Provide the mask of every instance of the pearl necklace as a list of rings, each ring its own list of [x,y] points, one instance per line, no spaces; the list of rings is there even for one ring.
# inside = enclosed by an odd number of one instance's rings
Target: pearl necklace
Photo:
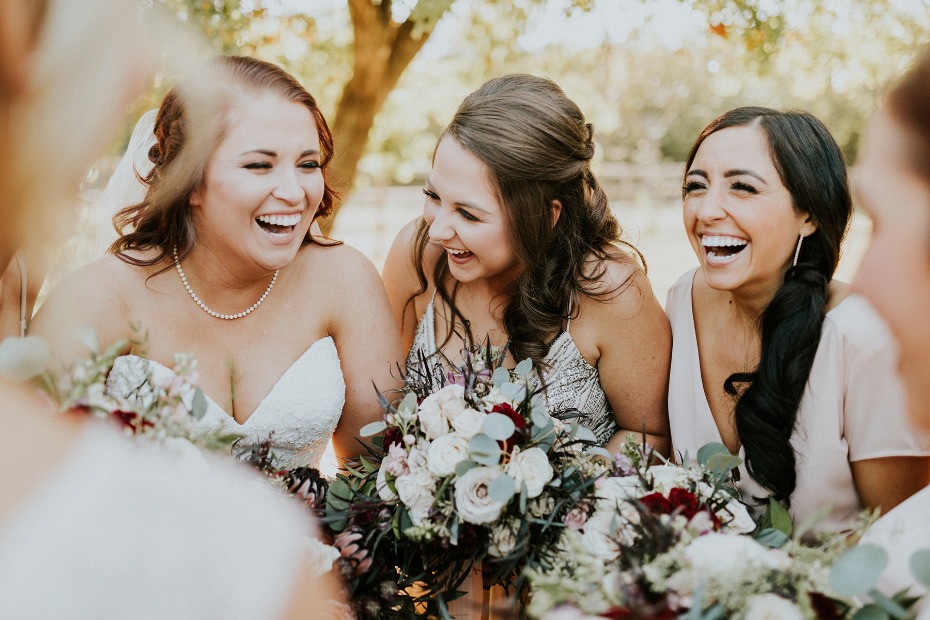
[[[273,287],[279,274],[279,270],[275,271],[271,280],[267,288],[258,300],[249,308],[241,312],[234,314],[222,314],[211,309],[202,302],[192,289],[180,264],[176,246],[173,249],[173,256],[176,269],[185,288],[194,302],[205,312],[213,317],[226,320],[233,320],[247,316],[261,305]]]

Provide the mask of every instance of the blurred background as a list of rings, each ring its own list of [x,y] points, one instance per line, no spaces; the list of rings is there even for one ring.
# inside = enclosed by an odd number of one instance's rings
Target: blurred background
[[[379,268],[396,232],[422,210],[421,186],[437,138],[463,97],[490,77],[522,71],[552,78],[575,100],[594,126],[598,153],[593,165],[630,240],[644,252],[655,291],[663,303],[668,286],[696,262],[680,222],[681,163],[698,132],[716,115],[739,104],[806,109],[825,121],[853,165],[863,127],[880,99],[883,84],[900,72],[922,43],[930,42],[930,0],[304,0],[147,0],[144,5],[164,4],[178,20],[203,33],[218,53],[251,54],[279,64],[297,76],[317,99],[335,134],[337,157],[332,167],[345,201],[324,230],[365,252]],[[49,284],[68,271],[95,258],[95,240],[105,225],[95,204],[141,113],[156,106],[171,82],[162,75],[121,122],[124,128],[108,154],[89,171],[84,184],[78,232],[53,260]],[[869,221],[857,214],[839,271],[841,279],[852,275],[868,237]]]

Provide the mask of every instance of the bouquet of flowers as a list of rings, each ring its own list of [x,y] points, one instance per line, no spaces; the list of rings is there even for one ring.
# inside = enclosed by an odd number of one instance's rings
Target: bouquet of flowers
[[[191,444],[209,451],[227,451],[240,435],[198,429],[195,422],[203,416],[207,408],[206,397],[197,385],[196,360],[189,354],[175,355],[175,366],[171,369],[150,364],[141,358],[122,355],[130,343],[126,340],[120,340],[102,351],[98,350],[95,337],[87,341],[91,356],[74,364],[69,372],[55,377],[47,374],[44,379],[47,389],[60,404],[62,411],[79,412],[116,421],[130,434],[149,439],[177,448]],[[119,385],[112,385],[116,378],[110,376],[115,364],[120,364]]]
[[[547,565],[531,569],[528,616],[550,620],[597,618],[846,618],[868,606],[869,618],[904,618],[915,600],[904,593],[885,598],[873,588],[883,565],[877,549],[852,546],[871,521],[866,515],[854,531],[791,538],[793,525],[787,511],[773,500],[758,526],[738,500],[729,473],[741,461],[720,444],[709,444],[698,451],[698,463],[682,466],[667,463],[655,465],[637,445],[628,442],[618,460],[618,475],[597,480],[598,497],[593,505],[573,511],[558,544],[558,553]],[[874,599],[867,606],[865,595]]]
[[[348,540],[361,560],[347,576],[353,580],[360,616],[378,617],[415,609],[447,615],[446,605],[473,568],[482,565],[490,583],[509,586],[522,584],[522,568],[541,563],[564,527],[562,521],[581,497],[591,494],[596,480],[607,469],[583,450],[596,440],[592,432],[575,421],[550,417],[542,391],[533,386],[531,361],[525,360],[509,371],[499,365],[504,355],[487,346],[482,352],[466,354],[465,363],[453,372],[429,372],[423,359],[417,377],[408,377],[407,394],[398,402],[385,404],[385,418],[362,429],[362,435],[374,436],[370,459],[366,458],[330,486],[326,513],[333,529]]]

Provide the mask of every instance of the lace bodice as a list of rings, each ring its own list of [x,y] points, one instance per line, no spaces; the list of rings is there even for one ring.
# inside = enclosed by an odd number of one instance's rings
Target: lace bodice
[[[543,373],[542,380],[546,387],[547,406],[552,414],[574,410],[584,415],[578,420],[593,431],[600,444],[605,444],[616,430],[615,417],[600,383],[598,369],[585,360],[571,336],[567,328],[551,344],[544,361],[549,369]],[[427,357],[438,354],[435,331],[434,300],[431,299],[418,323],[415,335],[407,360],[408,369],[417,365],[417,352],[422,351]],[[537,373],[535,380],[537,387],[542,384]]]
[[[331,337],[325,337],[315,342],[281,377],[247,420],[240,424],[213,400],[207,397],[207,413],[195,424],[206,432],[215,429],[244,435],[247,441],[254,442],[264,441],[270,437],[272,450],[279,459],[277,464],[284,468],[303,466],[319,467],[322,456],[340,418],[345,401],[345,384],[335,344]],[[145,377],[148,370],[154,378],[173,371],[157,362],[130,355],[117,358],[107,381],[107,389],[120,396],[129,396],[138,385],[139,377]]]

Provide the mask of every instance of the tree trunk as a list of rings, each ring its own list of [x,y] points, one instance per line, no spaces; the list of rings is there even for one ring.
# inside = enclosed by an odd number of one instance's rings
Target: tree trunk
[[[330,168],[331,184],[345,196],[351,190],[358,164],[366,149],[374,119],[403,72],[422,47],[432,32],[432,28],[422,28],[418,38],[413,38],[414,24],[409,20],[399,24],[391,21],[391,1],[384,0],[376,6],[371,0],[347,0],[354,30],[354,52],[353,75],[344,88],[336,113],[333,129],[336,153]],[[320,223],[324,233],[330,230],[340,205],[336,205],[332,218]]]

